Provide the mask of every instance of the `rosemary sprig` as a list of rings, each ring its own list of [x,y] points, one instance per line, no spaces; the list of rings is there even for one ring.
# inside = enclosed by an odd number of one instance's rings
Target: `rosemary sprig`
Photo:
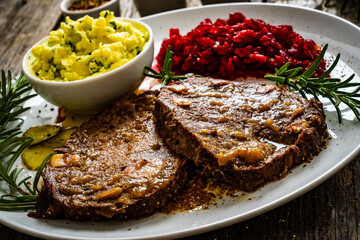
[[[26,95],[30,92],[31,87],[26,77],[22,73],[18,78],[13,80],[10,70],[6,78],[5,71],[2,70],[1,75],[0,100],[0,179],[8,184],[10,188],[9,193],[0,197],[0,210],[14,211],[15,210],[27,210],[34,209],[36,197],[39,191],[38,186],[40,175],[46,163],[49,159],[50,155],[46,158],[38,169],[34,178],[32,185],[29,182],[31,177],[29,176],[19,180],[19,176],[23,169],[19,169],[13,165],[22,152],[33,140],[32,138],[28,137],[19,136],[21,133],[20,127],[23,122],[18,116],[29,109],[29,107],[23,108],[23,103],[37,94]],[[15,122],[20,122],[14,128],[10,128],[9,124]]]
[[[171,71],[172,65],[172,61],[173,57],[172,53],[171,48],[169,45],[164,60],[163,68],[162,70],[158,69],[159,73],[150,67],[146,66],[145,65],[143,74],[146,76],[158,79],[161,79],[161,81],[163,85],[167,85],[169,82],[173,82],[180,79],[187,79],[187,77],[185,76],[175,76],[175,73]],[[145,71],[147,70],[148,72]],[[152,74],[149,73],[151,72]]]
[[[354,73],[344,81],[338,78],[332,78],[328,77],[337,64],[340,58],[340,54],[337,55],[334,61],[325,73],[318,77],[313,77],[316,73],[315,71],[323,58],[327,49],[328,45],[326,44],[319,55],[311,66],[304,72],[300,74],[299,73],[302,69],[301,67],[290,69],[287,68],[292,64],[288,62],[279,69],[276,69],[275,74],[271,75],[265,75],[266,79],[273,81],[278,85],[283,85],[290,91],[297,91],[305,98],[307,98],[306,94],[311,94],[319,101],[318,95],[329,99],[337,111],[339,123],[342,123],[342,114],[339,105],[342,103],[346,104],[354,113],[358,120],[360,120],[360,98],[359,100],[360,83],[351,82],[355,75]],[[351,92],[347,92],[339,89],[349,88],[351,87],[357,87]]]

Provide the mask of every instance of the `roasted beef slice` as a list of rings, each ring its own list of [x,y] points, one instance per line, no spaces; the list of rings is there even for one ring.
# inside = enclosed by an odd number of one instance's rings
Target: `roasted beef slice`
[[[201,168],[208,174],[222,174],[224,179],[246,191],[253,191],[267,182],[282,178],[294,164],[309,160],[321,151],[326,141],[327,133],[325,119],[322,104],[314,100],[309,101],[280,87],[257,83],[243,83],[205,78],[193,78],[175,83],[162,88],[157,98],[154,113],[159,134],[163,137],[170,148],[180,155],[190,159],[196,166]]]
[[[155,95],[150,92],[139,96],[133,96],[126,100],[116,101],[102,112],[91,119],[74,132],[70,140],[65,143],[66,147],[53,157],[43,172],[44,186],[37,200],[37,215],[48,218],[64,218],[80,220],[127,219],[134,219],[148,215],[159,209],[167,203],[169,199],[181,189],[186,179],[187,171],[186,160],[173,153],[156,133],[153,118],[154,101]]]

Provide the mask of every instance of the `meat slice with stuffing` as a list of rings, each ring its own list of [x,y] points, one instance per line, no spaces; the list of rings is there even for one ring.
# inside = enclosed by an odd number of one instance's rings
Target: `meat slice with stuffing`
[[[206,78],[193,78],[169,85],[161,89],[160,93],[157,98],[154,112],[159,133],[165,140],[169,147],[179,154],[191,160],[198,167],[202,168],[209,174],[222,174],[225,179],[245,191],[253,191],[260,187],[267,182],[282,178],[292,166],[311,159],[320,152],[326,142],[327,132],[322,104],[314,100],[309,101],[280,87],[257,83],[244,83]]]
[[[37,215],[46,218],[65,218],[77,220],[134,219],[149,215],[164,206],[184,185],[187,175],[187,167],[185,158],[179,157],[171,151],[156,133],[153,118],[154,101],[155,97],[154,93],[149,92],[138,96],[133,96],[126,100],[120,100],[113,103],[102,112],[83,124],[66,143],[66,147],[53,157],[43,172],[44,186],[37,200]]]

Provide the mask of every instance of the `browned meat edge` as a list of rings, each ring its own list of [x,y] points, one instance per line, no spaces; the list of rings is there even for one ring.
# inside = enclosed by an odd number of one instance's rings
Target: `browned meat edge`
[[[186,167],[180,169],[176,176],[168,187],[161,190],[150,196],[132,204],[127,206],[127,208],[124,213],[117,215],[110,219],[103,216],[97,213],[97,208],[96,206],[85,208],[77,208],[69,207],[54,197],[57,194],[54,190],[53,181],[45,177],[44,186],[38,196],[36,206],[36,217],[45,218],[66,218],[81,221],[96,220],[94,221],[119,220],[128,220],[137,219],[148,216],[159,210],[168,203],[171,198],[181,190],[187,177]],[[42,176],[47,176],[51,175],[51,168],[46,168]],[[109,207],[108,211],[112,211]]]
[[[182,121],[174,116],[174,112],[163,102],[159,98],[156,100],[154,113],[158,132],[165,140],[169,147],[179,154],[188,158],[202,168],[209,174],[221,174],[225,180],[238,186],[240,190],[249,191],[254,191],[268,182],[280,179],[284,177],[291,167],[305,161],[309,161],[322,150],[325,145],[327,136],[327,129],[324,112],[321,103],[313,99],[309,101],[305,108],[305,112],[302,117],[308,122],[310,127],[301,130],[299,134],[289,131],[289,138],[296,138],[295,143],[286,148],[281,149],[271,156],[272,159],[264,164],[241,170],[234,170],[233,165],[218,166],[216,157],[205,148],[194,133],[190,131],[183,125]],[[289,92],[279,87],[279,91],[285,91],[285,94],[289,94],[296,99],[301,97]]]
[[[140,198],[132,199],[128,199],[124,202],[104,201],[96,203],[96,201],[84,202],[74,204],[72,201],[72,196],[66,195],[59,191],[60,182],[56,181],[56,177],[62,172],[61,168],[57,169],[49,164],[45,168],[42,174],[44,181],[43,187],[37,198],[36,209],[36,216],[43,218],[64,218],[83,221],[88,220],[107,220],[114,219],[121,220],[136,219],[150,215],[159,210],[168,203],[169,200],[183,188],[187,178],[187,160],[179,157],[169,149],[167,149],[166,144],[162,144],[161,149],[157,150],[149,151],[150,156],[160,154],[164,161],[176,161],[176,163],[172,163],[171,172],[165,173],[168,177],[166,184],[157,187],[155,191]],[[110,114],[118,112],[118,104],[115,102],[101,113],[93,117],[89,122],[101,118],[107,120],[108,116],[114,116]],[[153,93],[146,93],[134,100],[149,108],[149,98],[152,98],[150,105],[153,110],[154,98]],[[84,123],[77,131],[81,136],[81,131],[87,132],[88,123]],[[60,149],[61,152],[68,152],[69,148]],[[139,140],[145,145],[150,143],[145,140]],[[86,144],[80,145],[82,149],[86,149]],[[149,120],[148,124],[154,124],[152,120]],[[71,140],[67,143],[72,146]],[[156,134],[154,131],[150,134]],[[139,102],[144,100],[144,103]],[[75,191],[79,188],[74,188]],[[76,144],[75,151],[77,151]],[[135,115],[138,113],[135,111]]]

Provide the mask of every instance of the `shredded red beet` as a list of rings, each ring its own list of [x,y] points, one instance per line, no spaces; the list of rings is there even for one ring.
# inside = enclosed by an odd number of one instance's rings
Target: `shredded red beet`
[[[200,23],[197,27],[184,36],[179,33],[179,29],[170,29],[169,38],[163,40],[160,51],[156,58],[157,66],[154,68],[161,68],[163,64],[168,45],[170,45],[173,52],[173,63],[172,70],[177,74],[196,73],[204,76],[208,76],[225,79],[233,79],[241,77],[245,78],[249,76],[258,77],[262,77],[268,73],[273,73],[275,69],[280,67],[287,62],[291,62],[293,67],[302,67],[305,69],[310,66],[322,49],[312,40],[305,39],[293,30],[292,26],[288,25],[284,25],[274,26],[266,23],[262,20],[254,19],[247,19],[240,11],[229,15],[229,20],[218,19],[213,23],[210,19],[206,19]],[[322,61],[316,73],[319,75],[325,72],[325,61]]]

